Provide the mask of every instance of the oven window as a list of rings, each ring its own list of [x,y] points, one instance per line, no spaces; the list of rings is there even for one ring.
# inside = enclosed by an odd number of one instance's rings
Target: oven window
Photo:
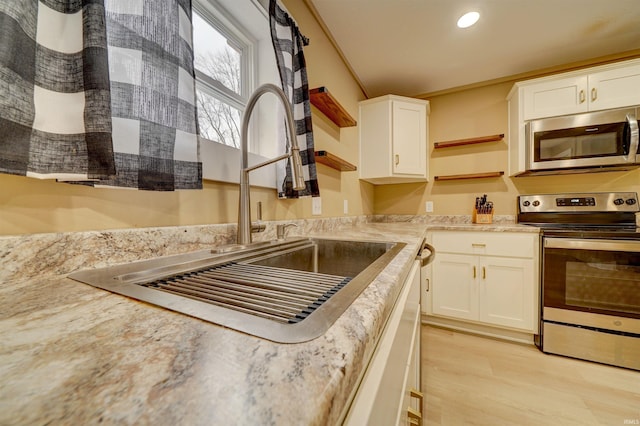
[[[545,248],[543,277],[544,295],[544,305],[564,309],[584,311],[636,318],[640,318],[640,253],[633,253],[609,251]]]

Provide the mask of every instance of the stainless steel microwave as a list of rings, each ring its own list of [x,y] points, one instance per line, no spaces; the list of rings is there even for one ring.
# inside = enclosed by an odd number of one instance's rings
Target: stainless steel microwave
[[[620,109],[592,112],[566,116],[541,119],[528,122],[525,127],[526,137],[526,158],[528,174],[541,174],[572,173],[628,169],[640,166],[638,118],[639,108],[624,108]]]

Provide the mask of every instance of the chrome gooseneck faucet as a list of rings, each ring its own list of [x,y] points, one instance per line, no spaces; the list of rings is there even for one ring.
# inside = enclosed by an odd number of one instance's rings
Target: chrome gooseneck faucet
[[[299,146],[297,141],[292,109],[282,89],[272,84],[264,84],[256,89],[249,99],[243,117],[241,131],[241,166],[238,222],[237,237],[237,244],[246,244],[251,243],[251,235],[252,229],[250,207],[250,195],[249,172],[281,160],[291,158],[291,171],[294,190],[301,190],[305,188],[305,183],[302,170],[302,163]],[[275,94],[280,100],[285,110],[286,120],[290,143],[290,152],[253,166],[248,166],[248,127],[252,112],[259,98],[264,94],[269,92]]]

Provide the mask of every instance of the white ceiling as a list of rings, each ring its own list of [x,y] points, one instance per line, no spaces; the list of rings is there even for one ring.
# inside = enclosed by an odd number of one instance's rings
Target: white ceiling
[[[305,0],[320,17],[369,97],[391,93],[400,95],[413,96],[575,63],[602,57],[619,56],[624,51],[640,56],[640,0]],[[462,29],[456,27],[457,18],[469,10],[477,10],[481,16],[479,22],[473,27]]]

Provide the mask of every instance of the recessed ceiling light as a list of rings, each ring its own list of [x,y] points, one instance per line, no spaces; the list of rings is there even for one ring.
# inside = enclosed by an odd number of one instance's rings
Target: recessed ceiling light
[[[480,16],[479,13],[474,11],[475,12],[469,12],[460,17],[458,21],[457,22],[457,26],[460,28],[465,28],[469,27],[473,25],[478,21]]]

